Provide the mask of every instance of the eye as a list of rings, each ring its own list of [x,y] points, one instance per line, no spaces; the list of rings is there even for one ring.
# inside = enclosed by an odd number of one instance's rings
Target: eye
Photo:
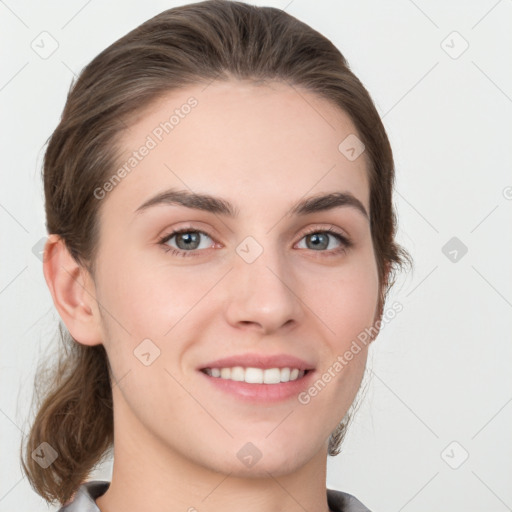
[[[345,236],[331,228],[325,229],[320,229],[316,228],[309,231],[305,234],[302,240],[306,239],[306,248],[319,252],[330,252],[333,254],[337,254],[342,253],[352,246],[352,242]],[[330,242],[333,238],[338,241],[338,246],[333,248],[329,251],[324,251],[329,248]]]
[[[210,236],[205,232],[189,228],[181,228],[183,229],[176,230],[166,235],[158,241],[161,244],[166,252],[170,252],[176,255],[183,256],[192,256],[194,251],[207,248],[210,246],[201,247],[201,238],[206,237],[212,240]],[[177,248],[167,245],[174,237]]]
[[[206,249],[212,245],[212,244],[201,247],[201,238],[205,237],[211,240],[213,240],[208,234],[202,231],[191,228],[183,228],[171,232],[159,240],[159,244],[162,245],[164,250],[178,256],[196,256],[198,251]],[[301,240],[307,240],[305,249],[310,249],[316,252],[326,252],[330,255],[335,255],[346,252],[353,244],[348,238],[332,228],[322,229],[315,228],[308,231]],[[338,241],[338,246],[333,248],[328,249],[332,239]],[[170,246],[169,242],[174,239],[177,247]]]

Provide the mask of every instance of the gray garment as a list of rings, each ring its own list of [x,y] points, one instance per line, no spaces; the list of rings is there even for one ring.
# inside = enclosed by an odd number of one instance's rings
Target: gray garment
[[[96,498],[104,494],[110,485],[110,481],[94,480],[85,483],[80,486],[72,501],[60,508],[58,512],[101,512],[95,502]],[[326,489],[328,505],[332,512],[371,512],[368,508],[363,505],[359,500],[352,495],[344,492],[330,489]]]

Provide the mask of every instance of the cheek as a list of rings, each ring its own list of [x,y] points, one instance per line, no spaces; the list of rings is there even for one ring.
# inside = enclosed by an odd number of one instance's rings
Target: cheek
[[[112,251],[112,257],[102,259],[100,282],[104,283],[100,301],[110,313],[116,330],[121,329],[121,336],[131,338],[131,343],[135,346],[145,338],[161,340],[185,317],[194,315],[194,309],[200,302],[205,303],[205,295],[217,282],[225,269],[187,265],[170,266],[162,259],[156,260],[125,256],[130,252]],[[378,299],[378,277],[376,263],[370,251],[360,251],[338,265],[326,266],[315,265],[310,262],[301,262],[288,276],[294,284],[299,300],[304,302],[304,307],[325,329],[325,334],[339,350],[373,323]]]
[[[100,301],[111,314],[109,323],[125,338],[130,338],[135,345],[145,338],[162,339],[167,332],[199,302],[208,286],[208,280],[194,275],[193,270],[182,267],[171,268],[160,261],[157,263],[135,257],[128,258],[118,254],[102,265],[100,279],[103,284]]]
[[[367,359],[368,348],[370,343],[369,328],[373,325],[377,308],[379,287],[377,269],[370,258],[365,263],[364,258],[356,264],[340,266],[339,270],[308,281],[310,302],[307,303],[320,320],[317,325],[324,333],[325,343],[320,347],[322,365],[319,369],[318,381],[300,398],[300,403],[322,410],[328,411],[327,432],[331,431],[345,414],[356,395],[363,377]],[[326,428],[322,420],[318,419],[318,429]]]
[[[327,272],[310,277],[306,281],[306,291],[304,295],[309,298],[307,304],[322,322],[326,329],[327,337],[331,340],[331,344],[336,346],[337,350],[341,350],[344,346],[351,343],[359,334],[372,325],[375,319],[379,294],[378,274],[375,262],[369,258],[363,258],[346,265],[342,265],[336,270],[331,269]]]

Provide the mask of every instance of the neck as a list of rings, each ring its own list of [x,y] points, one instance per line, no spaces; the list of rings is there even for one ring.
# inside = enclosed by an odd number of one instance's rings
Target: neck
[[[250,471],[242,472],[243,464],[237,459],[237,464],[224,473],[216,468],[194,461],[150,435],[140,424],[135,423],[128,429],[115,432],[113,472],[109,489],[95,501],[101,512],[134,512],[142,510],[146,512],[160,512],[164,510],[178,510],[190,512],[236,512],[305,512],[329,512],[326,493],[326,472],[327,446],[323,447],[317,454],[299,468],[289,471],[281,464],[278,471],[268,465],[264,457],[254,465]],[[116,426],[124,423],[114,420]],[[293,460],[289,466],[294,468]]]

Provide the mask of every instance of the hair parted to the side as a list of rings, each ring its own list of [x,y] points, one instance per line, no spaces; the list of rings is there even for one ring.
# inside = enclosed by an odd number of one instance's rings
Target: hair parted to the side
[[[70,88],[60,122],[48,141],[43,164],[46,222],[47,232],[62,237],[71,255],[93,275],[98,237],[98,214],[101,203],[93,194],[117,169],[120,153],[119,140],[132,119],[165,93],[194,84],[228,80],[281,81],[314,93],[330,101],[350,116],[365,147],[370,187],[370,211],[371,229],[380,283],[379,310],[382,314],[387,293],[395,281],[396,272],[412,262],[408,252],[395,242],[396,220],[392,200],[394,165],[391,148],[383,125],[371,98],[340,52],[329,40],[306,24],[277,8],[256,6],[228,0],[209,0],[169,9],[148,20],[106,48],[85,67]],[[27,439],[22,443],[22,466],[34,490],[48,502],[67,503],[112,446],[113,440],[113,410],[109,363],[103,345],[89,347],[75,341],[65,327],[61,327],[61,337],[65,351],[49,376],[36,374],[35,385],[46,390]],[[31,455],[45,441],[59,454],[54,462],[44,469]],[[329,439],[329,455],[337,455],[348,424],[342,421]]]

